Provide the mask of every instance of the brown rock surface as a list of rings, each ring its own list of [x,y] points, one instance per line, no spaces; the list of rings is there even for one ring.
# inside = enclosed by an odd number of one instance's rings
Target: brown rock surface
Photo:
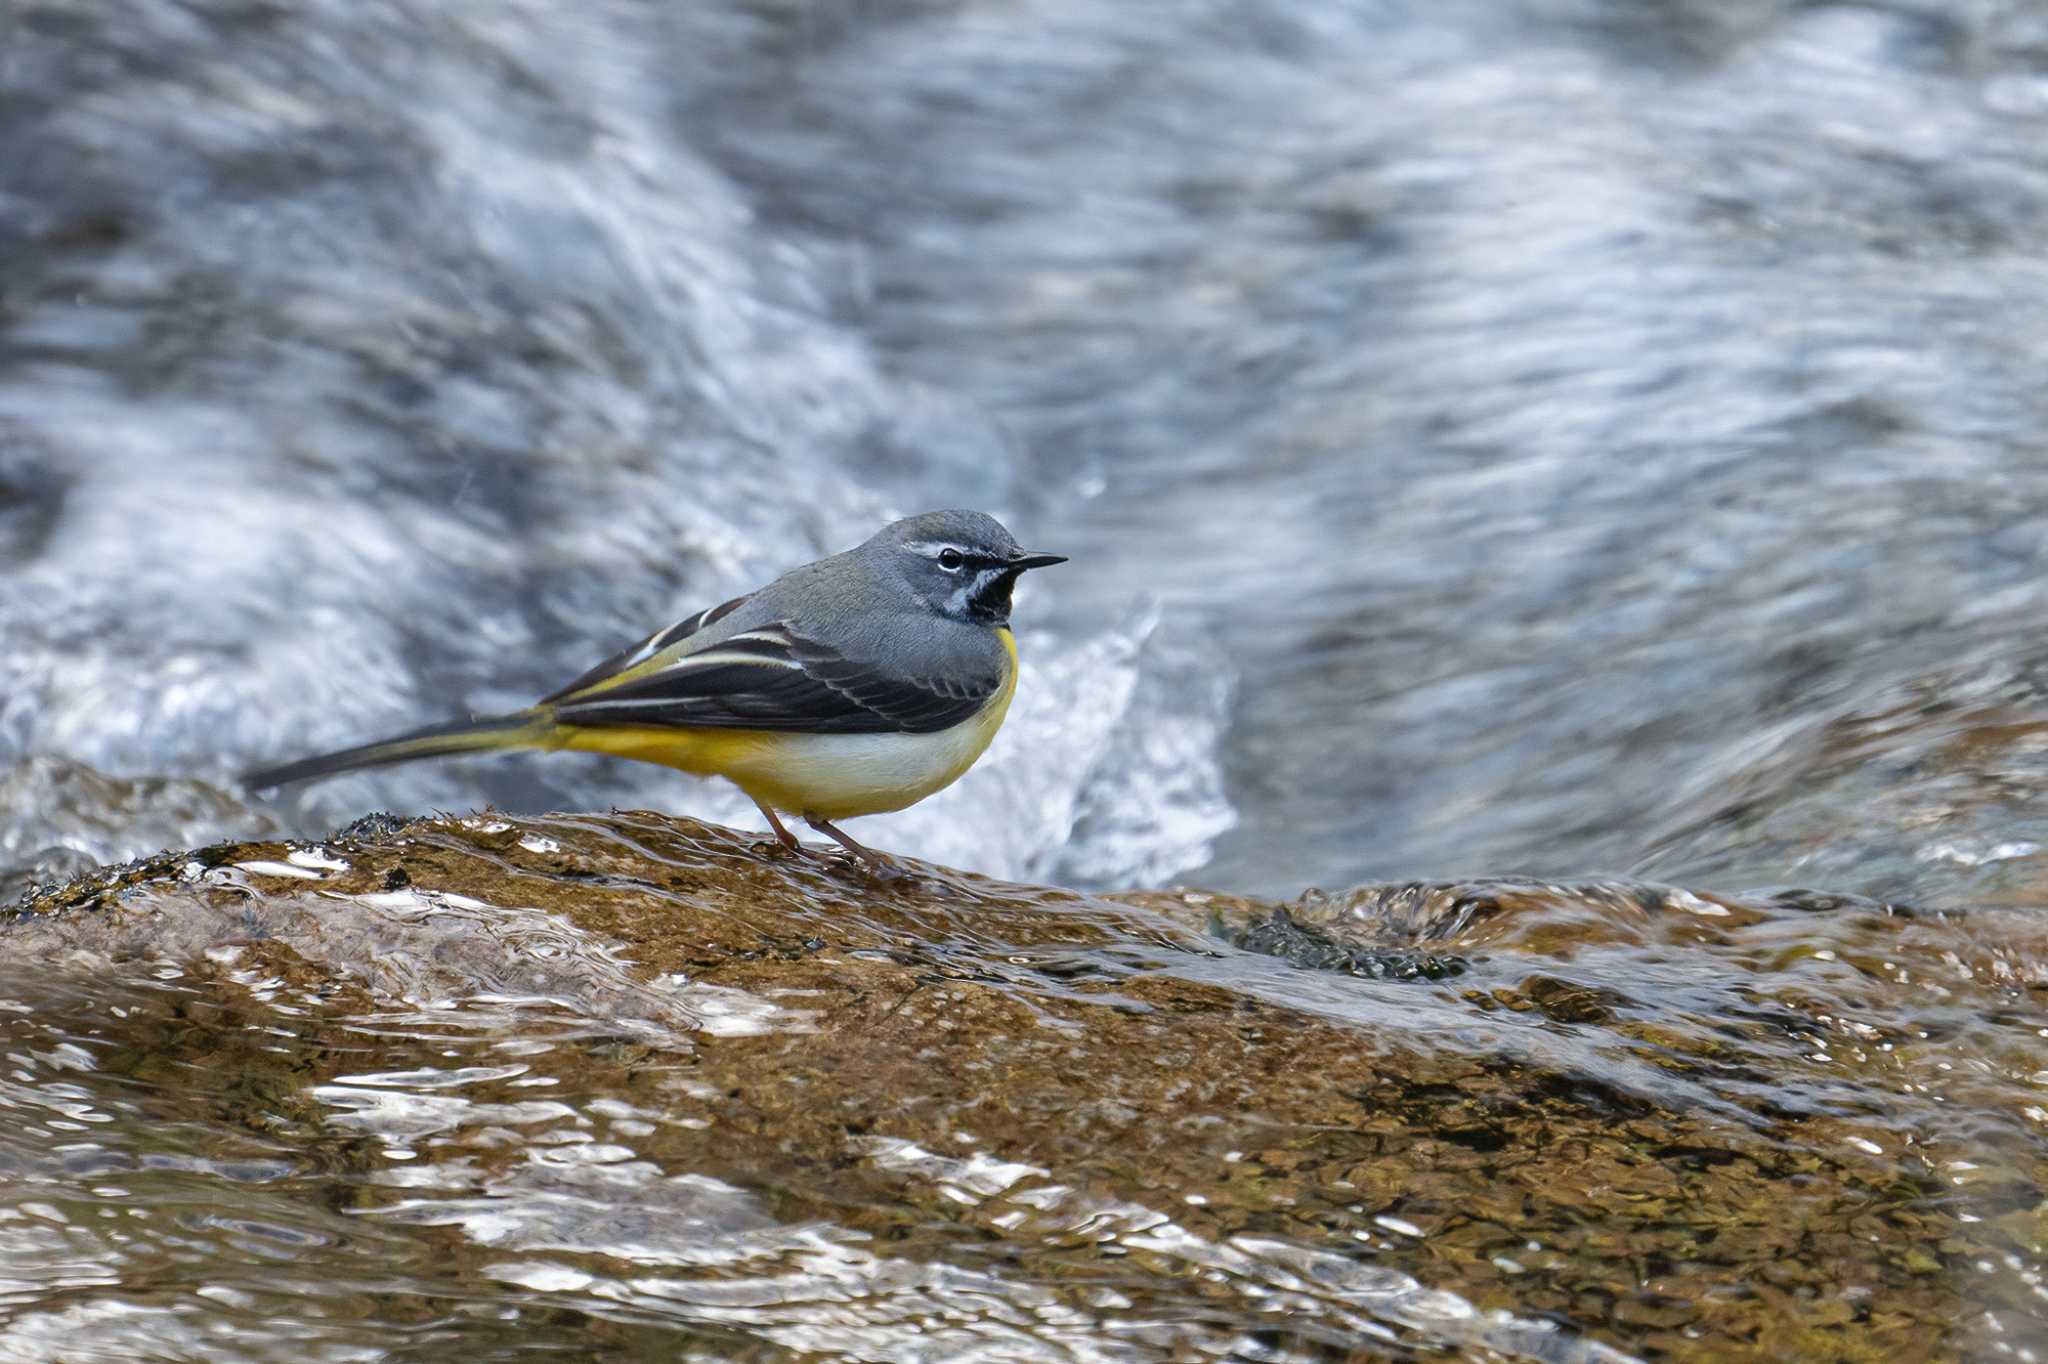
[[[89,1060],[61,1078],[95,1111],[144,1242],[80,1248],[118,1282],[200,1273],[165,1245],[166,1192],[136,1200],[153,1132],[218,1174],[243,1160],[263,1222],[302,1238],[286,1270],[347,1284],[362,1316],[479,1349],[510,1321],[625,1353],[684,1336],[710,1358],[1430,1358],[1911,1359],[1967,1358],[1994,1334],[2038,1331],[2045,1130],[2025,1086],[2044,1063],[2041,955],[2013,947],[2012,926],[1815,898],[1741,901],[1624,884],[1386,886],[1279,907],[1192,891],[1097,897],[918,866],[880,882],[838,861],[774,855],[727,831],[646,814],[426,820],[360,828],[316,847],[261,842],[169,855],[33,896],[7,932],[12,1027],[41,1030]],[[388,1273],[379,1297],[341,1245],[368,1241]],[[208,1253],[246,1261],[245,1233]]]

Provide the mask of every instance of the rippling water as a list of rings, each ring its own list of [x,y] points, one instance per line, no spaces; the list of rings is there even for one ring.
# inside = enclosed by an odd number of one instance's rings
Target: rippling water
[[[2044,932],[2037,912],[1928,915],[1830,896],[1710,897],[1638,883],[1405,885],[1273,907],[1182,891],[1105,900],[920,869],[882,897],[826,866],[747,852],[741,838],[652,816],[420,823],[382,838],[163,858],[118,898],[14,924],[1,977],[0,1359],[362,1359],[398,1356],[1142,1360],[1844,1358],[1883,1338],[1899,1359],[2023,1357],[2040,1346]]]
[[[386,771],[254,803],[229,778],[249,763],[531,699],[631,637],[931,505],[982,505],[1074,564],[1030,582],[1018,613],[1027,673],[1006,733],[959,786],[858,836],[943,863],[1078,887],[1201,884],[1281,897],[1386,878],[1523,874],[1558,882],[1470,943],[1395,934],[1360,958],[1344,893],[1297,908],[1337,943],[1257,930],[1320,970],[1230,958],[1211,985],[1374,1038],[1415,1025],[1424,1059],[1497,1054],[1745,1128],[1855,1113],[1864,1127],[1779,1133],[1730,1159],[1789,1169],[1800,1141],[1916,1162],[1886,1236],[1918,1246],[1934,1213],[2006,1227],[2003,1251],[1939,1264],[1969,1353],[2040,1352],[2041,1001],[2048,688],[2038,628],[2048,604],[2048,314],[2048,21],[2018,0],[1853,5],[1767,0],[1364,0],[1340,5],[496,3],[12,0],[0,34],[0,889],[218,838],[323,833],[368,810],[653,808],[751,825],[744,799],[657,769],[556,755]],[[131,1358],[151,1338],[188,1357],[324,1359],[581,1349],[589,1328],[623,1353],[861,1352],[875,1323],[1030,1320],[1073,1353],[1130,1285],[980,1264],[964,1222],[907,1256],[848,1238],[910,1186],[996,1203],[1055,1167],[1000,1148],[864,1148],[854,1193],[649,1142],[680,1102],[578,1067],[697,1035],[705,999],[664,1016],[626,963],[552,991],[358,958],[298,982],[227,937],[205,951],[12,979],[2,1358]],[[1493,1334],[1451,1332],[1426,1258],[1357,1282],[1312,1257],[1377,1224],[1342,1211],[1323,1237],[1252,1229],[1141,1249],[1238,1295],[1315,1293],[1315,1318],[1407,1348],[1544,1353],[1525,1332],[1618,1310],[1509,1277]],[[1633,926],[1645,877],[1742,920],[1704,938]],[[563,927],[512,900],[475,911],[537,952]],[[1190,1292],[1162,1310],[1215,1350],[1241,1349]],[[1140,1213],[1024,1203],[985,1215],[1108,1222]],[[755,1332],[789,1284],[836,1293]],[[1528,978],[1427,978],[1557,953]],[[270,1261],[291,1260],[298,1304],[282,1319]],[[612,950],[596,931],[555,946],[585,964]]]

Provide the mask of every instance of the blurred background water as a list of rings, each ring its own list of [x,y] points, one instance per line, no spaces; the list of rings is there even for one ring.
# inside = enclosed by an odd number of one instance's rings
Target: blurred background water
[[[521,706],[630,639],[923,508],[975,505],[1073,564],[1029,579],[1018,614],[1027,674],[1005,733],[957,788],[854,832],[874,845],[992,873],[1094,888],[1191,883],[1261,895],[1439,874],[1640,879],[1533,893],[1510,933],[1473,929],[1479,988],[1294,971],[1218,951],[1207,984],[1344,1029],[1417,1095],[1410,1137],[1463,1091],[1432,1069],[1508,1055],[1760,1170],[1871,1158],[1903,1211],[1878,1236],[1912,1242],[1974,1333],[1924,1357],[2042,1350],[2041,904],[2048,871],[2048,450],[2048,8],[2015,0],[1351,0],[1325,4],[1109,0],[498,0],[9,0],[0,6],[0,893],[169,845],[333,828],[369,810],[653,808],[753,826],[743,797],[656,768],[560,755],[389,769],[266,800],[236,790],[237,770],[457,714]],[[685,1087],[643,1112],[591,1074],[617,1049],[610,983],[509,995],[493,972],[563,925],[518,901],[432,910],[480,925],[474,979],[413,989],[391,953],[353,950],[311,982],[241,953],[11,967],[0,987],[10,1070],[0,1081],[0,1359],[132,1358],[177,1323],[180,1357],[391,1359],[461,1337],[493,1358],[587,1348],[575,1312],[622,1324],[618,1357],[679,1357],[672,1292],[703,1359],[879,1350],[833,1305],[764,1333],[735,1301],[540,1251],[686,1266],[711,1241],[794,1263],[788,1291],[884,1284],[864,1311],[952,1313],[994,1331],[1022,1309],[1076,1358],[1114,1302],[1047,1297],[843,1250],[895,1195],[796,1185],[764,1142],[720,1185],[727,1144],[664,1145]],[[1399,1325],[1416,1352],[1591,1359],[1605,1310],[1510,1295],[1511,1319],[1426,1291],[1454,1261],[1414,1212],[1361,1213],[1347,1193],[1329,1214],[1401,1274],[1329,1288],[1332,1351]],[[918,1195],[1025,1168],[1003,1131],[956,1158],[876,1143]],[[1642,878],[1721,891],[1788,883],[1966,913],[1908,920],[1829,895],[1726,904],[1641,890]],[[1251,1320],[1305,1280],[1208,1248],[1173,1271],[1239,1277]],[[462,1264],[397,1220],[343,1214],[415,1186],[421,1226],[462,1225]],[[554,955],[612,983],[619,944],[579,929]],[[334,933],[426,911],[394,890],[329,919]],[[995,931],[954,949],[994,981],[1018,959]],[[632,1044],[692,1056],[718,1030],[685,1022]],[[461,1139],[401,1170],[422,1112]],[[332,1292],[294,1318],[270,1262]],[[306,850],[255,875],[325,878],[341,861]],[[1163,1359],[1201,1309],[1170,1295],[1159,1328]],[[504,1149],[532,1168],[489,1184],[472,1152]],[[627,1223],[537,1233],[594,1204]],[[1961,1227],[2008,1227],[1981,1259]],[[791,932],[840,933],[826,905]]]
[[[10,759],[8,857],[116,856],[262,824],[207,793],[246,763],[526,701],[632,636],[931,505],[986,506],[1076,564],[1033,583],[1020,611],[1030,670],[1014,721],[981,770],[869,839],[990,870],[1100,885],[1177,878],[1264,892],[1388,875],[1617,869],[1797,880],[1781,848],[1695,837],[1821,732],[1901,686],[2018,685],[2037,659],[2048,464],[2042,457],[2048,18],[2033,4],[1600,3],[1050,4],[62,4],[14,0],[0,46],[0,751]],[[575,758],[525,758],[351,777],[283,810],[292,827],[325,828],[367,808],[651,806],[745,820],[738,797],[656,770]],[[1818,819],[1854,851],[1827,868],[1842,889],[1911,891],[1918,853],[1845,799]],[[202,785],[89,799],[70,765]]]

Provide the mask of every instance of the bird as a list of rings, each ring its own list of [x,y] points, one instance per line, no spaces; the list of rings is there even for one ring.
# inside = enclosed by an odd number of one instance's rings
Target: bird
[[[902,810],[953,783],[981,757],[1004,721],[1018,682],[1018,654],[1010,623],[1013,588],[1022,572],[1067,562],[1064,555],[1024,551],[999,521],[981,511],[932,511],[893,522],[851,550],[791,570],[765,586],[680,620],[628,646],[525,710],[444,724],[243,774],[246,787],[261,790],[361,769],[439,757],[508,750],[574,750],[648,762],[732,782],[755,802],[783,849],[803,848],[776,812],[797,816],[871,870],[883,859],[836,826],[842,819]]]

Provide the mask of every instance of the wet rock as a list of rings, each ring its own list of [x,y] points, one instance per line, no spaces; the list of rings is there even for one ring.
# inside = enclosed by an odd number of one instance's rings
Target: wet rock
[[[21,758],[0,770],[0,903],[10,902],[31,888],[67,881],[109,861],[120,861],[157,848],[184,846],[228,828],[259,837],[283,832],[276,819],[201,781],[172,778],[127,778],[109,775],[70,760],[40,755]]]
[[[1306,969],[1332,970],[1374,979],[1423,977],[1439,979],[1462,972],[1464,966],[1455,959],[1422,952],[1390,948],[1376,949],[1344,943],[1314,924],[1295,917],[1285,906],[1276,906],[1262,917],[1252,917],[1235,929],[1223,929],[1219,915],[1218,926],[1226,940],[1239,949],[1276,956]]]
[[[1628,883],[1491,882],[1371,887],[1282,906],[1192,891],[1103,896],[1008,884],[916,863],[878,880],[831,856],[789,857],[728,830],[646,814],[363,821],[322,844],[231,844],[96,872],[19,904],[0,977],[0,1048],[21,1060],[0,1160],[69,1197],[69,1264],[90,1263],[111,1297],[130,1278],[216,1290],[267,1243],[296,1248],[233,1293],[244,1311],[289,1285],[312,1296],[294,1319],[324,1347],[374,1348],[405,1314],[339,1310],[398,1281],[405,1303],[481,1303],[464,1348],[511,1347],[515,1315],[601,1351],[658,1350],[680,1330],[716,1357],[1286,1359],[1463,1355],[1552,1359],[1947,1359],[2036,1327],[2028,1276],[2039,1263],[2044,1152],[2038,1106],[2041,929],[1812,897],[1723,897]],[[121,1241],[95,1235],[99,1206],[127,1212]],[[175,1329],[196,1330],[217,1299],[189,1298]]]

